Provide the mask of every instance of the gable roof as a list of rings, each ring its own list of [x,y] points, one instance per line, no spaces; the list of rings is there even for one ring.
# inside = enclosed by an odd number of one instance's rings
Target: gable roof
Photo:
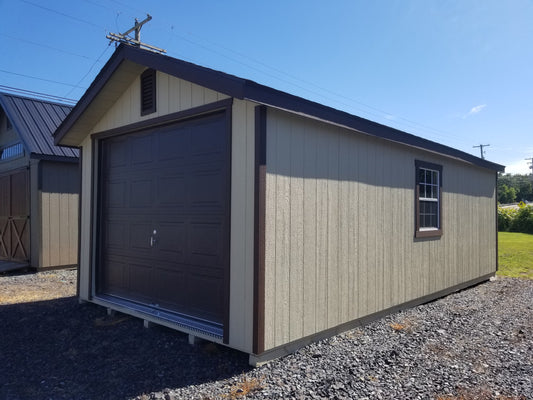
[[[56,103],[25,97],[0,92],[0,104],[15,130],[20,138],[26,152],[33,158],[39,158],[62,159],[65,157],[70,158],[78,158],[79,150],[65,147],[61,147],[54,144],[53,134],[57,128],[70,112],[73,107],[67,105]]]
[[[367,135],[419,148],[461,160],[471,164],[498,171],[504,171],[504,166],[485,160],[470,154],[378,123],[311,101],[245,79],[135,47],[121,44],[115,51],[88,89],[55,133],[55,143],[70,146],[78,146],[96,123],[145,68],[151,68],[241,100],[247,100],[340,125]]]

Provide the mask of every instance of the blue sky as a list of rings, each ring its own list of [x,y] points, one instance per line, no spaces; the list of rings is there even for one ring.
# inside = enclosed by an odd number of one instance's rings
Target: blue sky
[[[507,166],[507,172],[524,174],[530,172],[525,159],[533,157],[533,0],[463,0],[453,1],[431,0],[254,1],[174,0],[170,1],[82,0],[0,0],[0,51],[0,92],[12,87],[78,100],[114,50],[105,34],[124,32],[133,26],[135,16],[141,21],[148,13],[154,18],[142,28],[141,39],[145,42],[166,49],[168,55],[245,78],[340,109],[479,156],[479,144],[490,144],[485,153],[487,159]]]

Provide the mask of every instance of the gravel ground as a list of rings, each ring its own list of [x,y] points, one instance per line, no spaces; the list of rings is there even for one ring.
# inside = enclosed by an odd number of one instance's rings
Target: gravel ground
[[[308,346],[295,353],[254,369],[247,366],[247,355],[213,344],[188,345],[186,335],[162,327],[142,328],[142,321],[121,315],[107,316],[105,309],[91,304],[79,304],[74,296],[11,304],[0,296],[0,399],[236,399],[470,399],[533,399],[533,280],[499,278],[430,303],[398,313],[326,340]],[[0,290],[23,291],[25,286],[38,287],[40,281],[54,281],[49,275],[53,273],[60,287],[75,283],[75,270],[37,274],[0,276]]]

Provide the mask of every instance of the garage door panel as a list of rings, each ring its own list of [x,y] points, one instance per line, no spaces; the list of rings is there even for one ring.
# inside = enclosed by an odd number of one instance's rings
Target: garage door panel
[[[134,295],[136,300],[142,300],[150,303],[154,297],[154,285],[152,281],[153,269],[151,265],[138,262],[130,262],[128,266],[129,280],[129,288],[132,294]]]
[[[195,136],[191,140],[190,150],[191,158],[196,162],[200,162],[204,158],[208,160],[211,159],[213,154],[219,154],[224,157],[226,145],[226,138],[222,135],[220,135],[220,120],[214,120],[205,123],[200,126],[195,127],[191,134]]]
[[[107,182],[107,183],[104,189],[107,192],[106,201],[104,205],[108,209],[113,207],[117,208],[121,208],[126,207],[127,203],[126,202],[128,190],[128,185],[126,181],[122,180],[118,180],[111,182]]]
[[[161,252],[161,258],[167,261],[171,261],[181,263],[185,262],[185,250],[187,237],[186,236],[186,226],[184,222],[177,222],[173,223],[160,224],[157,235],[157,241],[156,246],[158,251]]]
[[[174,267],[170,269],[157,269],[156,273],[161,278],[154,281],[154,288],[158,295],[158,303],[161,307],[177,311],[185,314],[188,310],[186,305],[188,301],[189,294],[187,289],[188,285],[188,281],[184,269]]]
[[[114,257],[106,257],[103,261],[105,265],[112,266],[112,268],[108,268],[101,270],[100,279],[103,284],[101,287],[102,292],[107,293],[113,293],[119,295],[127,295],[129,283],[127,277],[127,263],[122,259]]]
[[[224,171],[219,168],[217,169],[199,171],[191,175],[191,179],[195,183],[190,185],[190,205],[193,207],[214,207],[218,212],[223,213],[226,205],[225,202],[225,186]]]
[[[189,139],[188,135],[180,134],[179,130],[175,128],[167,128],[158,133],[158,161],[167,161],[171,160],[176,161],[184,160],[187,153]]]
[[[106,147],[106,151],[104,153],[104,159],[106,166],[106,170],[110,173],[114,170],[121,167],[127,167],[128,163],[129,156],[128,155],[129,151],[129,147],[127,145],[127,137],[118,137],[114,140],[109,142]]]
[[[153,224],[148,221],[144,223],[133,223],[129,225],[129,237],[130,241],[127,246],[133,250],[141,253],[136,255],[150,255],[151,251],[150,240],[153,230]]]
[[[185,206],[186,198],[186,180],[185,175],[181,174],[180,175],[168,176],[163,176],[158,178],[157,181],[156,197],[160,206],[167,207],[179,207],[181,208]]]
[[[189,259],[191,264],[210,266],[219,266],[223,264],[221,243],[222,243],[224,228],[222,224],[204,223],[194,222],[190,224],[190,248]]]
[[[146,179],[140,179],[134,180],[129,184],[130,190],[129,203],[130,207],[141,208],[148,208],[152,207],[154,199],[153,192],[152,179],[144,178]]]
[[[131,156],[131,166],[142,166],[154,162],[154,152],[152,148],[153,144],[153,135],[144,134],[141,136],[135,136],[129,141]]]
[[[189,279],[190,285],[189,300],[189,312],[197,317],[211,320],[218,323],[222,323],[223,308],[224,304],[223,282],[220,278],[207,275],[191,274]],[[195,290],[195,288],[202,288],[201,291]],[[205,294],[209,292],[209,296]]]
[[[204,117],[176,125],[128,135],[103,139],[101,147],[103,176],[101,184],[103,203],[101,219],[106,234],[101,245],[102,264],[96,273],[101,275],[97,292],[132,300],[154,308],[161,307],[184,316],[206,319],[221,325],[226,315],[227,277],[229,266],[229,133],[226,129],[225,113],[214,116]],[[121,271],[110,275],[108,269]]]
[[[125,249],[128,247],[127,240],[128,234],[127,224],[122,222],[114,221],[110,221],[111,223],[106,224],[105,243],[107,250]]]

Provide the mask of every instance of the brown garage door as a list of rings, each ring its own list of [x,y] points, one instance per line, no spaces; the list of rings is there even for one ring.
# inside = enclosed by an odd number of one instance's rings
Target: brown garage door
[[[22,169],[0,176],[0,260],[5,261],[28,262],[30,257],[29,249],[30,237],[29,210],[30,206],[29,195],[29,175],[27,169]]]
[[[170,126],[109,138],[101,141],[101,185],[100,264],[97,270],[97,294],[126,300],[158,315],[174,315],[182,324],[205,328],[213,334],[222,335],[228,311],[229,252],[229,133],[226,128],[226,114],[222,113],[193,119]]]

